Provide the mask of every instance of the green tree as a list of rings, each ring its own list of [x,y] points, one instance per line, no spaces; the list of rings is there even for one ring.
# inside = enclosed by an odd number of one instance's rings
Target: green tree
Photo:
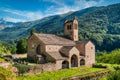
[[[12,46],[11,47],[11,53],[14,54],[16,53],[17,49],[15,45],[14,45]]]
[[[116,49],[116,50],[111,51],[113,52],[108,53],[104,51],[102,55],[98,56],[96,56],[96,58],[97,62],[104,63],[116,64],[120,64],[120,49]]]
[[[31,33],[31,35],[36,32],[35,28],[32,28]]]
[[[17,51],[18,55],[20,53],[26,53],[27,51],[27,43],[26,39],[22,39],[24,38],[20,39],[17,43],[17,47],[16,45]]]
[[[6,54],[10,54],[10,51],[7,46],[3,45],[4,44],[0,44],[0,57],[1,57]]]

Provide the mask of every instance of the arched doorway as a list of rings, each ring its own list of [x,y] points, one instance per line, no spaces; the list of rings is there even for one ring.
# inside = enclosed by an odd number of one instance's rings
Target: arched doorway
[[[85,65],[85,61],[86,60],[82,59],[80,61],[80,66],[84,66]]]
[[[62,69],[69,68],[69,62],[67,61],[63,61],[62,64]]]
[[[40,54],[40,45],[38,45],[36,49],[36,53],[39,54]]]
[[[71,67],[78,67],[78,59],[76,55],[73,55],[71,58]]]

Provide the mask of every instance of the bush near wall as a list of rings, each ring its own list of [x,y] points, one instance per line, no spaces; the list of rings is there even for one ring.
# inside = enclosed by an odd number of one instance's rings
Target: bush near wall
[[[107,66],[102,64],[94,64],[93,67],[98,68],[107,68]]]
[[[111,64],[101,63],[97,63],[93,65],[93,67],[98,68],[107,68],[111,70],[111,71],[115,71],[120,70],[120,65],[118,64]]]
[[[17,64],[13,65],[18,69],[18,75],[22,75],[30,71],[31,67],[31,66],[24,64]]]

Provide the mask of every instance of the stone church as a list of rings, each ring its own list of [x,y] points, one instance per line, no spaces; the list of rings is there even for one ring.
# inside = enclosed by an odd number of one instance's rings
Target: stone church
[[[27,53],[28,60],[37,62],[38,64],[53,63],[56,65],[57,69],[71,68],[74,67],[85,66],[92,67],[92,66],[95,62],[95,48],[94,44],[90,41],[79,41],[78,38],[78,22],[76,18],[76,17],[72,20],[66,20],[64,23],[64,35],[68,37],[67,38],[58,36],[53,34],[43,34],[33,33],[28,39],[28,55]]]

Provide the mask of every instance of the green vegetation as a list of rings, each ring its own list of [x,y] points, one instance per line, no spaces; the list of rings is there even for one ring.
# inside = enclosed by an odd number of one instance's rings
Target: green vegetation
[[[120,80],[120,70],[114,72],[113,73],[112,71],[108,77],[106,77],[106,80]]]
[[[0,57],[1,57],[6,54],[10,54],[10,51],[8,47],[2,44],[0,44]]]
[[[112,71],[119,70],[120,69],[120,65],[118,64],[114,64],[102,63],[97,63],[93,66],[96,68],[107,68],[111,70]]]
[[[110,71],[109,75],[108,75],[105,77],[99,80],[120,80],[120,65],[118,64],[110,64],[102,63],[98,63],[94,65],[97,65],[94,67],[98,66],[96,67],[102,67],[100,66],[104,67],[103,66],[109,69],[110,69]]]
[[[4,62],[6,61],[2,58],[0,58],[0,63],[3,62]]]
[[[105,67],[110,69],[111,71],[111,73],[107,76],[105,78],[99,79],[102,80],[120,80],[120,49],[115,49],[117,50],[114,50],[110,52],[109,53],[105,51],[103,52],[98,52],[96,58],[96,59],[98,63],[96,64],[95,65],[95,66],[100,67]]]
[[[18,69],[18,74],[20,75],[24,75],[23,74],[28,72],[30,70],[30,66],[29,65],[21,64],[15,64],[17,65],[13,65]]]
[[[0,57],[2,57],[7,54],[14,54],[19,53],[17,54],[22,53],[26,53],[27,51],[27,40],[23,38],[20,38],[19,41],[14,42],[10,44],[2,43],[0,43]]]
[[[96,59],[98,63],[105,63],[116,64],[120,64],[120,49],[116,49],[116,50],[111,51],[113,52],[108,53],[104,51],[100,56],[96,56]]]
[[[10,71],[4,68],[0,67],[0,80],[16,80],[16,78],[14,74]]]
[[[35,28],[32,28],[31,33],[31,35],[36,32]]]
[[[26,53],[27,51],[27,43],[26,39],[22,39],[24,38],[20,39],[17,43],[17,47],[16,45],[17,51],[18,55],[20,53]]]
[[[61,80],[59,79],[63,78],[76,75],[80,75],[88,73],[97,71],[102,70],[104,69],[98,68],[90,68],[84,67],[81,67],[77,68],[67,69],[61,70],[50,72],[45,72],[40,74],[34,75],[27,75],[18,77],[18,80]]]

